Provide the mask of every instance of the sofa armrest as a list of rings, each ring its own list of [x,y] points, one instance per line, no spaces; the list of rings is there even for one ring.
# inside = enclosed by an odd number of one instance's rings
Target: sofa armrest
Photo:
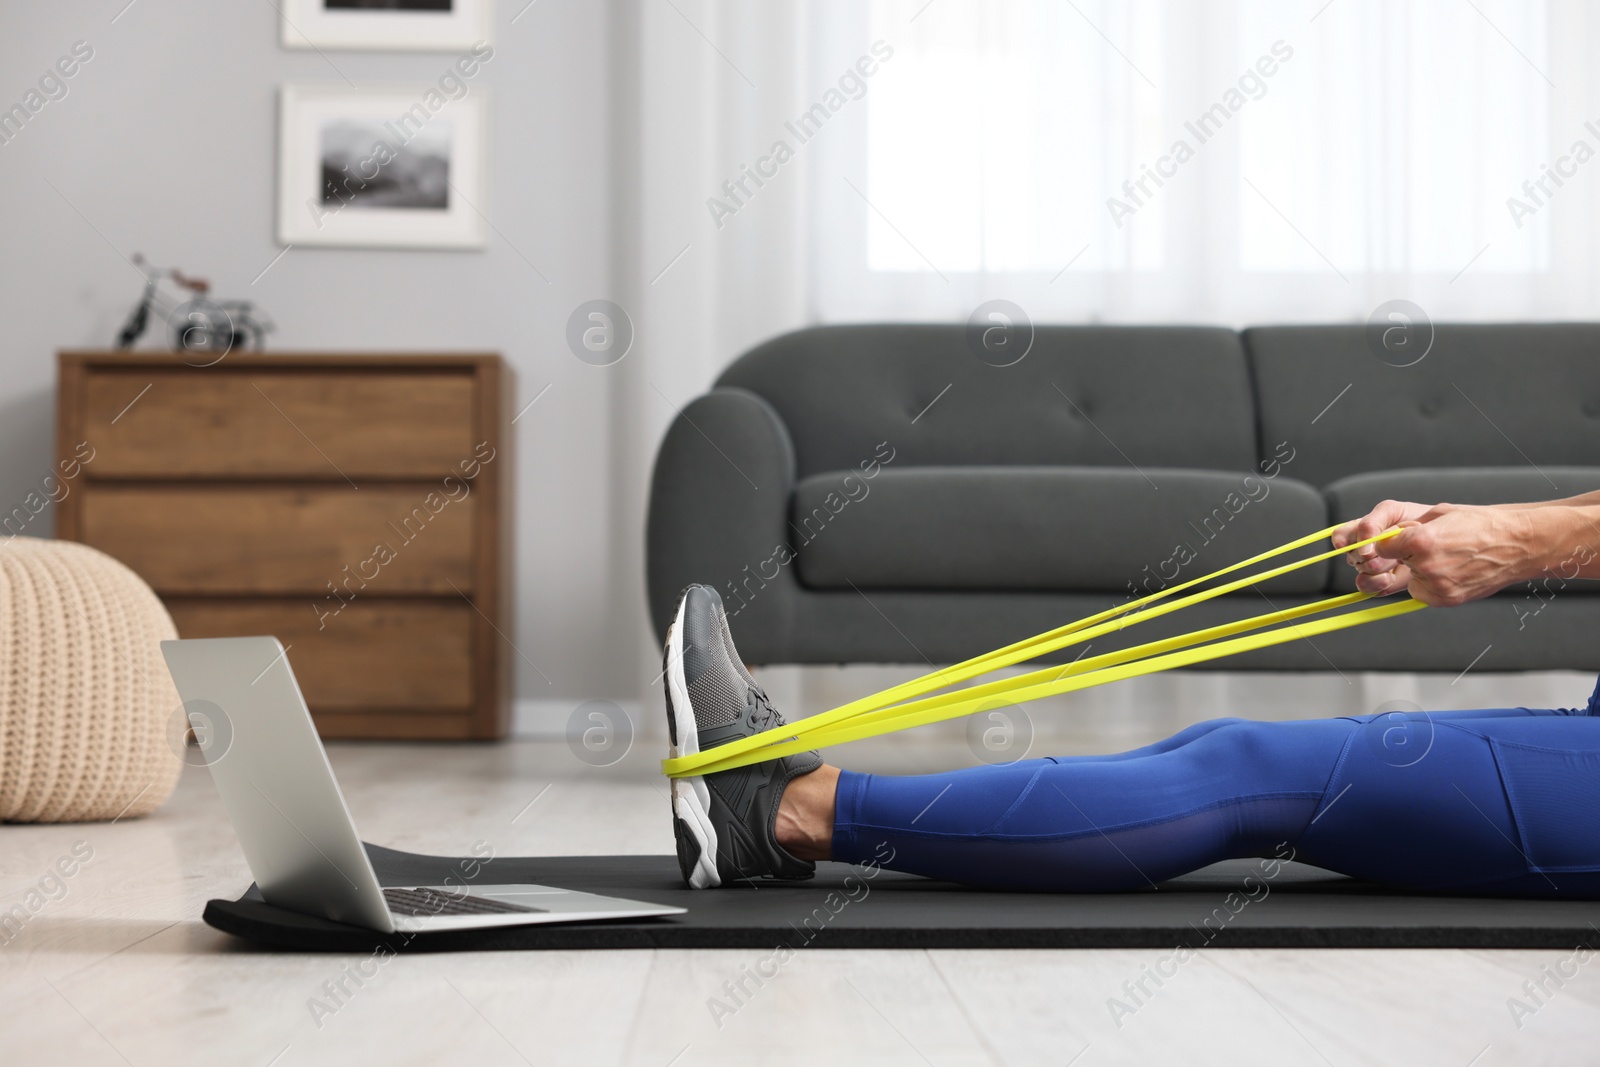
[[[775,409],[757,394],[737,388],[718,388],[692,401],[670,425],[658,452],[652,476],[646,528],[646,573],[650,615],[658,638],[664,640],[683,587],[696,582],[716,588],[731,615],[739,614],[740,648],[780,648],[800,589],[793,570],[787,519],[797,472],[791,435]]]

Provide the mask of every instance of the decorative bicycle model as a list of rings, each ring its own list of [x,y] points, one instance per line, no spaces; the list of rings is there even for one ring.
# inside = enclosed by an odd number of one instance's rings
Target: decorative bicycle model
[[[114,348],[129,349],[147,329],[152,309],[163,316],[172,328],[172,348],[183,356],[205,357],[205,362],[184,361],[196,366],[210,366],[234,349],[262,349],[266,333],[274,329],[274,325],[252,302],[244,300],[215,300],[209,297],[210,284],[207,280],[186,275],[176,268],[163,269],[155,267],[136,252],[132,261],[145,277],[146,282],[141,301],[132,311],[119,333]],[[166,279],[183,294],[175,301],[168,298],[159,286]]]

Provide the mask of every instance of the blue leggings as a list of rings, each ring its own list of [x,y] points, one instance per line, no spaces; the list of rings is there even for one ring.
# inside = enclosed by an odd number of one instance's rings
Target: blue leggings
[[[1036,759],[930,775],[894,777],[842,772],[838,787],[832,857],[983,887],[1038,891],[1099,892],[1141,889],[1220,860],[1280,854],[1351,876],[1408,888],[1511,896],[1600,898],[1600,715],[1593,697],[1588,708],[1572,710],[1509,709],[1442,713],[1407,713],[1285,722],[1225,719],[1199,724],[1157,744],[1117,755]]]

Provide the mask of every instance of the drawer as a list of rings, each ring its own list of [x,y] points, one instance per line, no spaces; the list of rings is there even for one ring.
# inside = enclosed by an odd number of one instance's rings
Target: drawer
[[[82,434],[96,449],[90,477],[289,477],[360,481],[363,476],[442,478],[474,455],[473,420],[474,380],[469,373],[378,373],[229,369],[226,363],[211,368],[178,370],[92,369],[86,376]]]
[[[344,596],[360,598],[426,593],[450,596],[473,592],[472,546],[477,495],[459,483],[453,500],[439,484],[369,486],[357,490],[343,484],[296,488],[261,486],[145,486],[102,483],[77,493],[81,519],[77,538],[123,561],[162,594],[301,594],[335,608],[329,582]]]
[[[471,643],[475,612],[465,601],[403,601],[357,598],[332,617],[320,617],[308,601],[246,601],[167,598],[166,603],[182,638],[274,635],[288,647],[288,659],[310,707],[316,712],[468,712],[473,702]]]

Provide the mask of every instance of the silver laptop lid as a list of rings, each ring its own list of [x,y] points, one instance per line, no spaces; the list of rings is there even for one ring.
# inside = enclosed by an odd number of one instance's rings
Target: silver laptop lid
[[[162,641],[161,648],[191,723],[207,725],[211,735],[201,748],[262,897],[274,905],[392,933],[395,926],[282,646],[274,636]]]

